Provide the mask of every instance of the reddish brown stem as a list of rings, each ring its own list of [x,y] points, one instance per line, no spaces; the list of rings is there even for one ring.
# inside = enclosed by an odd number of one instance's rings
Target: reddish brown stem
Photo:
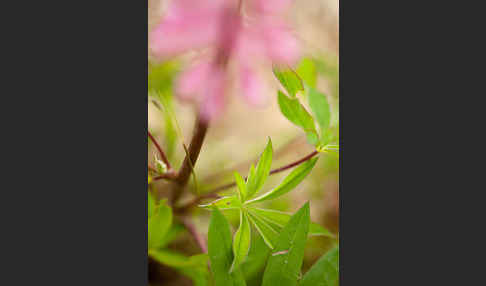
[[[199,246],[203,253],[207,253],[207,244],[204,237],[198,233],[193,223],[188,220],[190,219],[186,218],[182,218],[181,220],[183,224],[189,232],[194,239],[198,246]]]
[[[205,137],[208,129],[208,123],[198,116],[195,123],[194,133],[187,152],[186,156],[178,173],[174,180],[174,186],[172,190],[172,196],[171,200],[173,206],[182,194],[183,190],[189,179],[198,157]]]
[[[171,169],[171,166],[165,154],[160,146],[153,136],[150,132],[151,131],[148,131],[148,135],[149,137],[156,147],[160,155],[162,160],[166,165],[169,170]]]
[[[184,206],[175,210],[178,212],[184,212],[198,205],[200,201],[205,200],[203,199],[218,197],[216,193],[229,188],[236,186],[235,182],[226,184],[211,190],[205,194],[201,196],[195,198]],[[314,151],[306,156],[296,161],[276,169],[270,171],[269,174],[270,175],[281,172],[301,164],[305,162],[315,156],[320,152]],[[247,178],[245,176],[245,181]]]

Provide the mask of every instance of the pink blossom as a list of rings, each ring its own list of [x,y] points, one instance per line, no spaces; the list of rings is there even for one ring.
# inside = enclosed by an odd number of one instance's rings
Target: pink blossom
[[[263,99],[263,92],[265,84],[258,76],[252,66],[257,63],[262,62],[293,65],[298,59],[299,55],[298,44],[291,31],[282,18],[282,13],[291,5],[291,0],[247,0],[242,3],[236,0],[172,0],[162,21],[150,34],[150,46],[155,55],[163,58],[172,56],[192,50],[204,50],[206,57],[189,68],[180,76],[176,89],[178,96],[182,99],[195,101],[199,103],[202,116],[207,120],[219,116],[225,104],[224,94],[227,87],[228,78],[227,65],[229,61],[233,62],[239,77],[239,85],[241,93],[250,104],[260,104]]]

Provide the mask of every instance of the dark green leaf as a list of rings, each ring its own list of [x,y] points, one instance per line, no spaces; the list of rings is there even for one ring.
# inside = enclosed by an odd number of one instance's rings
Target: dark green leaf
[[[318,137],[313,118],[301,104],[297,98],[292,99],[283,94],[281,91],[278,91],[278,103],[281,111],[284,116],[291,122],[301,128],[306,132],[309,142],[314,145],[318,142]]]
[[[249,175],[249,180],[247,184],[248,199],[254,196],[262,187],[264,183],[268,177],[270,170],[272,161],[273,151],[272,142],[270,138],[265,149],[260,157],[253,175],[250,177]]]
[[[300,286],[339,286],[339,248],[335,247],[328,252],[319,259],[304,276]]]
[[[289,96],[293,98],[294,97],[296,96],[297,92],[305,90],[302,81],[299,77],[296,72],[289,68],[283,68],[275,67],[274,66],[273,71],[275,75],[282,85],[287,91]]]
[[[230,270],[231,273],[236,269],[238,269],[239,265],[247,258],[248,252],[250,248],[251,236],[251,230],[249,221],[246,213],[240,210],[240,223],[239,227],[234,236],[233,245],[234,260]]]
[[[262,286],[296,286],[300,275],[301,267],[303,262],[305,246],[310,222],[310,216],[309,203],[307,203],[294,215],[293,215],[278,237],[276,244],[268,261],[263,278]]]
[[[211,267],[215,282],[215,286],[242,286],[246,284],[241,271],[239,268],[230,273],[230,269],[233,260],[232,241],[230,226],[227,220],[217,208],[214,208],[211,216],[208,233],[208,251]]]
[[[161,201],[159,206],[156,209],[154,213],[151,217],[148,222],[148,249],[155,249],[159,247],[163,242],[163,240],[172,223],[172,213],[171,208],[167,205],[165,201]]]
[[[277,198],[287,193],[296,187],[299,183],[303,181],[304,179],[310,172],[314,166],[318,158],[313,158],[303,163],[292,171],[280,184],[280,185],[266,193],[258,197],[247,202],[247,204],[260,202]]]

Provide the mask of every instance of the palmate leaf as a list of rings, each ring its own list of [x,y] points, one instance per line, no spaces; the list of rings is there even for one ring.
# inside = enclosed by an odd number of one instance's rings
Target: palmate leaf
[[[252,204],[263,201],[270,200],[277,198],[289,192],[297,186],[301,182],[302,182],[316,164],[318,158],[313,158],[303,163],[292,171],[277,187],[262,195],[256,198],[246,202],[246,204]]]
[[[172,212],[171,208],[167,205],[165,201],[161,201],[159,206],[155,210],[153,214],[148,221],[148,249],[155,249],[159,247],[163,242],[163,240],[170,227],[172,223]]]
[[[291,217],[291,214],[274,210],[257,208],[253,207],[248,207],[248,211],[253,217],[257,217],[261,220],[267,223],[270,227],[278,232],[280,232],[283,227],[287,224]],[[316,223],[311,223],[309,229],[309,235],[314,236],[324,236],[334,238],[335,236],[325,228]]]
[[[278,231],[270,226],[267,222],[262,219],[257,215],[253,214],[249,210],[248,215],[248,216],[250,220],[257,230],[263,239],[266,245],[271,249],[273,249],[275,243],[278,236]]]
[[[217,208],[213,208],[208,231],[208,252],[211,265],[211,270],[214,277],[215,286],[247,286],[240,268],[236,268],[233,272],[230,272],[230,268],[232,264],[233,260],[232,240],[230,226],[227,220]]]
[[[250,170],[250,175],[248,176],[247,187],[247,197],[248,199],[252,197],[262,188],[264,183],[267,179],[270,171],[272,160],[273,155],[273,151],[272,142],[270,138],[269,139],[265,149],[260,157],[256,167],[254,171]]]
[[[339,286],[339,247],[336,246],[320,258],[311,268],[304,276],[299,286]]]
[[[238,172],[235,172],[234,175],[236,183],[238,188],[238,192],[240,196],[241,201],[244,202],[248,195],[247,192],[247,187],[243,178]]]
[[[310,221],[310,214],[309,203],[306,203],[302,208],[293,215],[282,231],[277,239],[275,247],[272,252],[271,256],[269,257],[263,278],[262,286],[296,286],[298,278],[299,278],[304,256],[305,244],[306,244]]]
[[[245,211],[240,210],[240,223],[239,227],[234,236],[233,243],[233,249],[234,257],[232,265],[229,272],[232,272],[244,261],[248,254],[250,248],[251,238],[251,229],[249,220]]]

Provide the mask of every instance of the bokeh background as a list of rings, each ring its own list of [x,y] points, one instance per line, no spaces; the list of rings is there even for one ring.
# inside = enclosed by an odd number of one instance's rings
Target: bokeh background
[[[278,81],[272,76],[270,67],[261,67],[262,74],[270,84],[265,105],[258,108],[250,106],[238,95],[231,96],[229,103],[221,119],[212,122],[195,168],[197,185],[192,178],[181,202],[194,198],[193,193],[203,193],[212,188],[233,181],[233,171],[239,171],[243,176],[247,175],[251,163],[255,162],[267,143],[268,137],[272,138],[275,153],[272,168],[276,168],[301,158],[313,151],[313,147],[306,142],[305,134],[297,127],[293,125],[280,113],[277,102]],[[333,112],[333,120],[338,120],[339,100],[338,60],[339,56],[339,2],[335,0],[296,0],[287,16],[300,42],[304,57],[315,59],[318,76],[317,87],[327,95]],[[182,142],[189,143],[195,118],[195,106],[177,101],[172,92],[173,82],[191,56],[183,56],[163,62],[157,60],[149,53],[149,76],[148,123],[149,129],[166,151],[172,165],[178,168],[184,157]],[[296,189],[283,197],[267,203],[266,207],[284,211],[293,212],[302,206],[306,201],[310,201],[312,220],[327,228],[338,236],[339,228],[339,155],[334,153],[323,153],[311,174]],[[150,285],[192,285],[191,280],[164,266],[150,263]],[[251,261],[258,261],[258,255],[263,255],[265,246],[257,234],[244,272],[251,285],[259,285],[263,267]],[[311,237],[308,242],[304,264],[304,271],[310,266],[336,242],[331,239],[323,237]],[[149,32],[163,17],[168,0],[149,0],[148,21]],[[190,255],[200,252],[191,237],[182,233],[169,247],[175,250]],[[207,236],[209,212],[196,208],[192,217],[199,232]],[[268,190],[280,182],[290,171],[286,171],[269,177],[263,191]],[[164,181],[158,181],[151,184],[161,198],[167,195]],[[225,213],[234,227],[238,225],[238,214],[227,210]],[[149,144],[148,153],[149,163],[154,161],[155,148]],[[229,189],[227,193],[232,193],[235,189]]]

